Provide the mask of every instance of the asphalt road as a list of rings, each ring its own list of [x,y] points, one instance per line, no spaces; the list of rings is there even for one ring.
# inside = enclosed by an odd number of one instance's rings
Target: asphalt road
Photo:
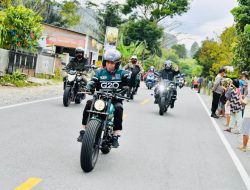
[[[62,98],[39,102],[10,108],[0,109],[0,190],[27,190],[31,189],[38,190],[95,190],[99,189],[106,190],[116,189],[123,190],[138,189],[149,190],[225,190],[240,190],[247,189],[235,165],[215,129],[210,119],[196,94],[188,88],[178,90],[178,98],[175,108],[170,110],[163,116],[158,115],[158,106],[153,104],[152,90],[147,90],[143,84],[133,102],[124,102],[124,127],[119,149],[112,149],[111,153],[107,155],[100,154],[96,167],[91,173],[84,173],[80,167],[80,152],[81,144],[76,141],[81,124],[82,111],[86,101],[79,105],[72,104],[67,108],[63,107]],[[248,173],[250,165],[244,160],[243,164]]]

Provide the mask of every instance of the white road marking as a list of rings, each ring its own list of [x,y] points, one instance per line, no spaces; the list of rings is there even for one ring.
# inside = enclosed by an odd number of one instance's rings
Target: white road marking
[[[33,104],[46,101],[54,100],[62,98],[62,96],[58,96],[60,97],[55,97],[51,98],[38,100],[34,101],[27,102],[16,104],[5,106],[0,107],[0,110],[11,108],[25,105]]]

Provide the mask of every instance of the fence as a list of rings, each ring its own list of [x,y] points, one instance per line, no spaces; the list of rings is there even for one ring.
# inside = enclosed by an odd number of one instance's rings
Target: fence
[[[28,53],[19,51],[11,50],[9,52],[9,62],[7,70],[8,73],[12,73],[16,71],[21,71],[19,72],[25,73],[30,76],[35,76],[35,72],[37,61],[37,54]]]

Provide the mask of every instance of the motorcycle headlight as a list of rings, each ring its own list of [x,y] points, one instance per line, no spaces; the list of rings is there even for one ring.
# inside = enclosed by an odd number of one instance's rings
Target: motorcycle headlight
[[[75,80],[75,75],[68,75],[68,81],[71,82]]]
[[[160,84],[159,89],[162,93],[165,89],[166,88],[162,85],[161,86]]]
[[[103,111],[105,107],[105,102],[104,101],[99,99],[100,100],[96,100],[94,104],[94,108],[98,111]]]

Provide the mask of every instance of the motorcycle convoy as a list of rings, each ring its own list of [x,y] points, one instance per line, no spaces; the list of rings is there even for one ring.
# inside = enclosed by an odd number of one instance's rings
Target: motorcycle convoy
[[[92,91],[87,88],[87,74],[94,71],[96,68],[85,63],[81,70],[73,67],[73,69],[69,66],[75,66],[73,61],[66,66],[64,70],[67,71],[67,77],[64,77],[64,86],[63,105],[67,108],[72,101],[79,105],[83,99],[84,100],[87,94],[92,96],[93,98],[90,109],[88,111],[88,118],[87,127],[81,142],[82,142],[80,157],[80,164],[83,171],[88,172],[92,171],[95,166],[100,151],[104,154],[108,154],[113,146],[112,143],[114,130],[113,129],[115,120],[114,117],[115,109],[114,100],[118,101],[127,100],[133,100],[140,85],[141,78],[144,78],[145,85],[149,90],[154,87],[155,104],[158,104],[159,108],[159,114],[162,115],[167,111],[169,107],[173,108],[174,102],[176,100],[177,92],[177,87],[182,88],[185,83],[184,74],[179,74],[179,72],[173,72],[174,74],[173,80],[169,80],[168,76],[160,71],[158,74],[152,66],[147,74],[142,77],[143,72],[143,68],[137,61],[137,57],[133,56],[131,59],[131,63],[128,64],[122,69],[126,70],[128,83],[128,87],[124,87],[122,90],[118,90],[120,83],[117,81],[110,81],[101,84],[101,88]],[[76,66],[84,62],[83,57],[83,49],[79,48],[76,51]],[[98,78],[92,77],[92,82],[97,82]],[[165,66],[169,66],[169,62]],[[103,80],[106,77],[102,76]],[[120,77],[116,74],[114,75]]]

